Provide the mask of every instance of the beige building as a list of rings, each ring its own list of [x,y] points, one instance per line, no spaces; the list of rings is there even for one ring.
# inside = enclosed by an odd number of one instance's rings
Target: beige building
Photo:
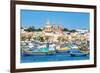
[[[49,20],[44,27],[43,30],[43,32],[47,33],[51,33],[51,32],[56,34],[57,33],[61,34],[60,33],[62,34],[62,27],[59,25],[54,25],[50,24]]]

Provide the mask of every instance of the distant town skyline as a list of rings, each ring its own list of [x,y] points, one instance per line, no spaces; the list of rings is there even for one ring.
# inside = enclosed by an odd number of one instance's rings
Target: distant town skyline
[[[63,12],[57,11],[59,12],[53,11],[43,11],[29,10],[21,10],[21,27],[25,27],[26,28],[32,26],[34,26],[36,28],[43,28],[46,24],[48,21],[49,21],[52,26],[54,24],[62,26],[63,28],[74,29],[88,29],[89,31],[89,26],[90,22],[89,24],[90,18],[90,14],[89,13],[77,12]]]

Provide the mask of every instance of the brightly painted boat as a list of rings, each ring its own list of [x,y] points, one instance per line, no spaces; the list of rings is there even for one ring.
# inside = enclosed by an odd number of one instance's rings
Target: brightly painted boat
[[[27,50],[24,50],[23,53],[25,55],[44,55],[55,54],[56,53],[54,48],[49,48],[43,47],[39,49],[32,48]]]
[[[59,53],[64,52],[69,52],[67,51],[71,48],[65,47],[64,47],[57,49],[56,52],[61,52]]]
[[[90,53],[84,52],[84,53],[77,49],[73,49],[69,50],[70,55],[73,56],[85,56],[89,54]]]

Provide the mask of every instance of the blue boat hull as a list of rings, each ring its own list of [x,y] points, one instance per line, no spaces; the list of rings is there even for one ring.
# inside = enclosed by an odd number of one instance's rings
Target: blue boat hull
[[[70,53],[71,56],[87,56],[89,54],[87,53]]]

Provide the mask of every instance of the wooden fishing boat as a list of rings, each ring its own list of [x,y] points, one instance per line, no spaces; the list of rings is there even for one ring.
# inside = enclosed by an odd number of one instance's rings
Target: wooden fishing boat
[[[48,50],[50,49],[43,47],[45,48],[37,49],[25,50],[23,52],[24,55],[46,55],[55,54],[56,53],[55,50]]]
[[[70,55],[73,56],[87,56],[89,54],[87,53],[80,53],[82,52],[78,53],[71,52]]]
[[[81,50],[77,49],[73,49],[69,50],[70,55],[73,56],[85,56],[89,54],[88,52],[81,52]]]

